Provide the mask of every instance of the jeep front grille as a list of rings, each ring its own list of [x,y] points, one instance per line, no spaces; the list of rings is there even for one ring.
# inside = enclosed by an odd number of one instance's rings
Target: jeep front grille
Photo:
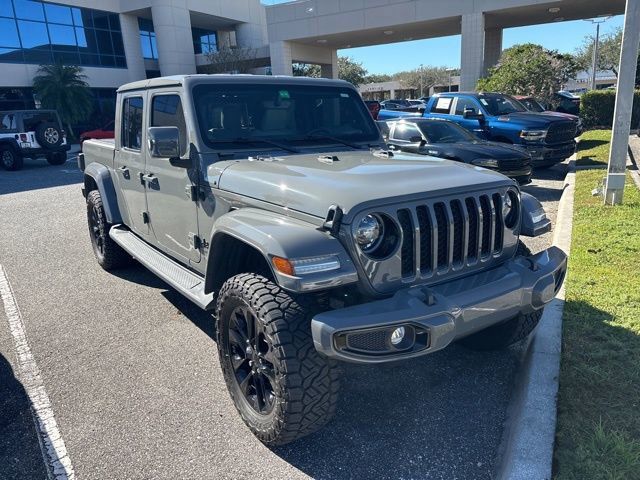
[[[400,248],[402,278],[408,279],[417,276],[424,278],[432,276],[436,273],[445,273],[451,270],[459,270],[465,266],[472,265],[498,254],[502,251],[504,239],[504,220],[502,216],[502,199],[499,193],[468,196],[463,198],[418,205],[411,209],[405,208],[396,211],[397,219],[402,232],[402,242]]]

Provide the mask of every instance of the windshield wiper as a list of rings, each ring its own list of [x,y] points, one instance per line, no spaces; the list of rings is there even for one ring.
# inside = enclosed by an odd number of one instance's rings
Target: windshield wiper
[[[304,136],[304,140],[329,140],[334,142],[339,143],[354,149],[361,149],[361,146],[351,142],[335,137],[327,135],[320,134],[316,135],[317,134],[312,134],[305,137]]]
[[[272,140],[264,139],[258,139],[239,137],[239,138],[227,140],[213,140],[212,143],[223,143],[227,144],[229,143],[245,145],[248,144],[263,144],[275,147],[293,153],[299,153],[299,150],[294,148]]]

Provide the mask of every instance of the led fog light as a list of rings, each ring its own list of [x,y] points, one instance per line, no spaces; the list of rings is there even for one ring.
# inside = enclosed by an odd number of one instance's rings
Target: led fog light
[[[391,340],[390,340],[393,345],[397,345],[401,343],[405,336],[405,327],[401,326],[392,331],[391,338]]]

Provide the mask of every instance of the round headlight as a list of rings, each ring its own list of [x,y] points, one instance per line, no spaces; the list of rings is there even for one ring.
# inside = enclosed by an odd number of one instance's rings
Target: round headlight
[[[513,202],[509,193],[508,193],[504,195],[503,200],[503,208],[502,210],[503,218],[507,217],[511,211],[513,207]]]
[[[369,214],[362,219],[356,230],[355,237],[356,241],[362,250],[366,252],[374,249],[379,241],[382,237],[383,229],[383,224],[377,215]]]
[[[517,192],[513,190],[508,190],[503,199],[503,217],[505,224],[506,228],[515,228],[518,223],[519,217],[519,196]]]

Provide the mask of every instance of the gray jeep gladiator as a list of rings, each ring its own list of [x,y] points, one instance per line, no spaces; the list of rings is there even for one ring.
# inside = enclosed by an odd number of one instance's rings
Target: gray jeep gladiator
[[[437,351],[456,341],[477,349],[503,348],[526,337],[537,325],[544,307],[558,291],[566,271],[566,255],[555,246],[534,255],[519,241],[519,235],[536,236],[551,229],[541,205],[510,179],[491,170],[442,159],[388,151],[365,105],[353,86],[344,81],[272,76],[191,75],[151,79],[125,85],[118,89],[114,140],[88,140],[78,158],[84,181],[90,238],[97,261],[106,271],[127,265],[134,258],[193,302],[214,315],[221,368],[232,399],[247,426],[262,442],[278,446],[322,428],[335,412],[340,380],[340,360],[365,364],[413,358]]]

